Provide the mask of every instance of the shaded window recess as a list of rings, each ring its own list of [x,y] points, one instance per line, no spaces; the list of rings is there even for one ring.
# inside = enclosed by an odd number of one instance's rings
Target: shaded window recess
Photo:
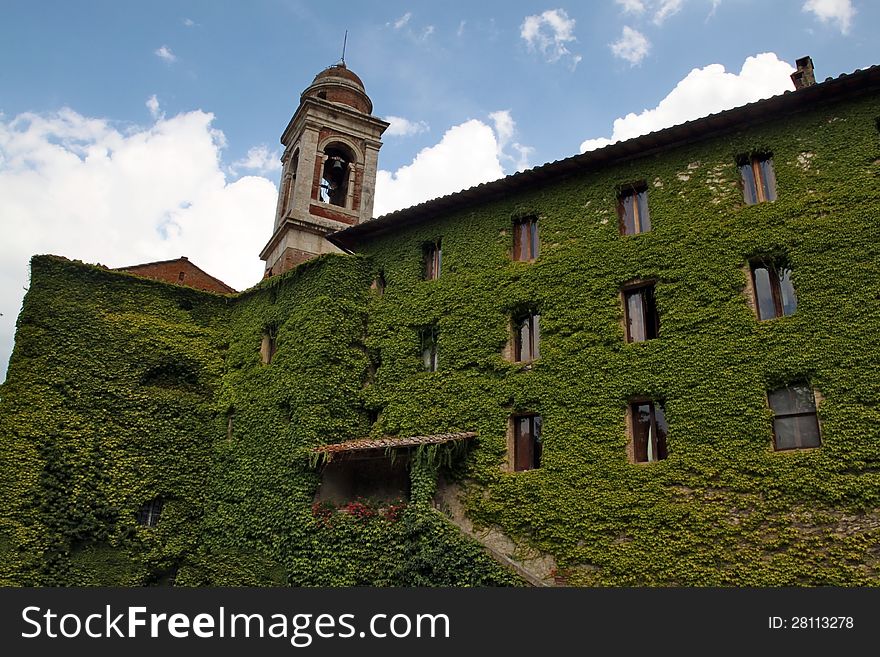
[[[439,278],[441,271],[442,258],[441,241],[439,239],[434,242],[427,243],[423,245],[423,272],[425,280],[434,280]]]
[[[641,342],[659,337],[660,323],[656,304],[654,283],[647,283],[623,289],[623,293],[626,333],[626,342]]]
[[[383,296],[386,288],[386,282],[384,270],[379,270],[378,274],[371,284],[371,289],[375,291],[379,296]]]
[[[820,430],[817,415],[814,392],[807,382],[798,382],[768,393],[768,402],[774,416],[773,423],[774,449],[779,450],[819,447],[821,443]]]
[[[230,408],[227,413],[227,441],[232,441],[234,434],[234,424],[235,412],[234,408]]]
[[[515,362],[524,363],[529,363],[536,360],[540,357],[540,315],[534,312],[527,312],[513,317],[513,354]]]
[[[367,421],[371,427],[376,424],[379,420],[382,408],[370,408],[366,410],[367,416]]]
[[[328,147],[325,151],[326,159],[323,167],[319,193],[320,193],[320,201],[341,207],[347,207],[347,200],[349,173],[352,158],[339,147]]]
[[[271,363],[276,353],[277,349],[276,328],[274,327],[267,327],[264,331],[262,338],[260,350],[261,362],[266,365]]]
[[[750,155],[743,155],[737,158],[737,165],[740,171],[745,203],[750,205],[765,202],[775,201],[777,197],[776,188],[776,181],[771,153],[758,153]]]
[[[326,91],[320,91],[316,94],[318,98],[326,100],[327,96],[327,95]]]
[[[797,297],[791,279],[792,270],[783,261],[768,259],[758,259],[750,261],[750,266],[754,295],[755,306],[757,310],[759,320],[765,320],[793,314],[797,307]]]
[[[279,201],[279,208],[280,216],[282,217],[286,216],[289,206],[289,200],[292,181],[292,177],[288,175],[283,178],[282,189]]]
[[[297,176],[297,174],[299,163],[299,151],[298,149],[294,152],[291,165],[289,169],[289,173],[290,179],[295,180]]]
[[[287,174],[284,177],[281,194],[279,201],[280,209],[280,213],[283,218],[291,207],[291,198],[294,184],[296,179],[299,159],[299,151],[297,150],[294,154],[290,165],[287,170]]]
[[[141,378],[141,385],[194,391],[199,387],[198,373],[185,361],[170,360],[150,367]]]
[[[367,499],[374,501],[394,502],[408,499],[410,494],[409,455],[405,452],[392,455],[388,455],[384,449],[362,451],[352,455],[337,455],[334,459],[323,466],[321,472],[321,483],[314,499],[315,502],[345,503],[359,499]]]
[[[542,416],[535,414],[528,415],[516,415],[511,417],[512,429],[512,449],[511,460],[514,472],[540,468],[542,456]]]
[[[653,462],[667,458],[667,426],[663,403],[645,400],[631,402],[629,407],[631,432],[632,454],[633,461],[638,463]]]
[[[178,283],[183,283],[185,279],[185,272],[181,271],[180,270],[178,277]]]
[[[651,225],[648,207],[648,200],[647,183],[641,182],[622,188],[618,196],[619,231],[621,235],[632,235],[651,231]]]
[[[429,326],[420,329],[420,346],[423,368],[426,372],[436,372],[438,368],[438,332],[436,326]]]
[[[145,526],[155,526],[158,524],[164,503],[161,497],[157,497],[145,503],[139,508],[136,514],[136,519],[139,524]]]
[[[514,234],[513,257],[514,261],[533,261],[539,256],[538,220],[537,217],[527,217],[514,222]]]

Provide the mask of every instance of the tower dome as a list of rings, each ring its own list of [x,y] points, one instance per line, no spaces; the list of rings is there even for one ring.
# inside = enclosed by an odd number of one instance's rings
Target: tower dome
[[[343,63],[339,63],[328,67],[316,75],[311,85],[302,92],[301,101],[308,97],[316,98],[347,106],[366,114],[372,114],[372,102],[366,93],[362,80]]]

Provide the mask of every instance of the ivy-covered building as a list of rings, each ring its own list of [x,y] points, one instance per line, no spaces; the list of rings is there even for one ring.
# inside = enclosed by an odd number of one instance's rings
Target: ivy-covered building
[[[358,76],[337,70],[314,79],[284,135],[285,165],[273,237],[265,250],[267,280],[241,294],[213,294],[49,256],[35,256],[0,408],[0,584],[521,585],[877,585],[880,581],[880,227],[875,216],[880,208],[880,67],[813,84],[810,63],[803,60],[792,92],[553,163],[368,221],[381,130]]]

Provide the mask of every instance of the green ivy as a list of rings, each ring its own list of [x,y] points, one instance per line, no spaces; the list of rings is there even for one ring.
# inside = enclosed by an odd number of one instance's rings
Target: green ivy
[[[498,527],[524,547],[554,556],[560,574],[576,585],[877,585],[880,489],[880,225],[876,220],[880,166],[875,99],[861,99],[841,106],[824,107],[595,170],[589,170],[375,237],[362,247],[387,284],[371,311],[368,345],[383,361],[365,398],[380,411],[381,432],[401,435],[463,430],[480,432],[461,475],[475,481],[467,508],[476,523]],[[823,445],[817,450],[774,453],[766,391],[805,378],[826,398],[819,408]],[[795,315],[758,323],[745,295],[747,260],[756,256],[783,254],[790,263],[799,300]],[[627,462],[625,417],[628,400],[643,394],[665,402],[670,458],[652,465]],[[637,279],[655,279],[661,338],[636,345],[624,343],[620,286]],[[543,415],[543,461],[539,471],[504,472],[508,416],[517,411]],[[541,358],[529,371],[502,359],[511,317],[524,306],[541,313]],[[735,157],[752,152],[773,153],[779,194],[777,202],[745,206]],[[621,184],[647,182],[652,232],[622,238],[617,227],[616,196]],[[542,253],[534,264],[511,259],[513,221],[529,214],[538,217]],[[417,357],[417,326],[437,325],[440,372],[422,373]],[[421,244],[442,238],[444,271],[437,281],[422,281]]]
[[[880,530],[880,224],[876,220],[880,166],[875,99],[865,98],[808,111],[563,178],[379,236],[364,244],[362,256],[325,255],[237,296],[213,295],[49,256],[35,257],[0,407],[0,585],[512,585],[521,584],[431,506],[440,468],[447,478],[468,479],[467,511],[477,526],[497,527],[524,549],[553,556],[560,576],[575,585],[877,585]],[[477,431],[466,453],[432,446],[412,454],[410,504],[394,517],[360,507],[338,510],[311,506],[320,478],[308,455],[315,446],[366,436],[409,435]],[[804,379],[821,393],[822,447],[812,450],[774,453],[766,390]],[[786,257],[800,304],[792,316],[758,323],[745,295],[746,262],[756,256]],[[642,394],[666,402],[669,458],[658,463],[633,465],[626,458],[625,410],[629,399]],[[624,343],[620,287],[635,279],[654,279],[661,324],[659,339],[637,344]],[[543,415],[542,468],[518,473],[504,471],[508,417],[519,411]],[[503,360],[511,314],[524,306],[541,313],[541,358],[529,370]],[[744,206],[735,157],[754,152],[773,153],[779,200]],[[617,233],[616,191],[634,180],[647,182],[652,232],[623,238]],[[535,263],[511,261],[514,218],[538,215],[542,254]],[[420,357],[419,328],[438,327],[439,372],[424,372]],[[442,238],[443,272],[438,280],[422,281],[422,245]],[[138,527],[135,511],[159,494],[166,502],[157,527]],[[261,336],[271,329],[278,349],[268,366],[260,361]],[[378,271],[385,272],[384,295],[369,290]]]
[[[326,257],[231,298],[138,278],[47,255],[33,258],[31,283],[19,321],[16,345],[0,408],[0,491],[8,502],[0,513],[0,583],[26,585],[408,585],[493,585],[519,582],[426,504],[442,451],[418,452],[413,476],[421,503],[410,506],[395,523],[378,516],[355,521],[343,512],[327,523],[314,515],[311,503],[320,480],[307,455],[317,445],[366,435],[370,429],[361,394],[370,361],[364,342],[369,299],[369,266],[360,258]],[[160,521],[156,527],[140,527],[135,518],[139,506],[160,495],[165,502]],[[278,349],[269,366],[261,363],[259,349],[266,327],[273,327]]]

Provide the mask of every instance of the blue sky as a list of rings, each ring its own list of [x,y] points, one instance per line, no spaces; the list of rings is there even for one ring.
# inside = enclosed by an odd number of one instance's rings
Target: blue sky
[[[393,121],[380,154],[377,214],[601,145],[784,91],[794,59],[810,54],[819,80],[880,62],[880,3],[859,0],[598,0],[594,2],[309,2],[289,0],[148,2],[31,2],[4,0],[0,14],[0,226],[8,237],[0,249],[0,377],[4,377],[30,254],[49,253],[117,266],[184,255],[240,290],[258,281],[263,267],[256,254],[271,234],[278,174],[279,136],[296,108],[300,93],[321,69],[339,60],[344,30],[349,30],[346,64],[363,78],[377,115]]]

